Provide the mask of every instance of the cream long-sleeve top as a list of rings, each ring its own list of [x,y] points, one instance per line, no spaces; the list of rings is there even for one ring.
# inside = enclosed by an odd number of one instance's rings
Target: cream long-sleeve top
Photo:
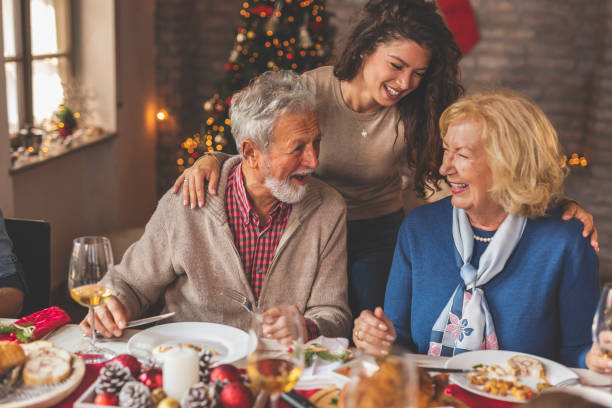
[[[373,218],[389,214],[402,209],[400,166],[406,161],[406,146],[403,126],[395,106],[385,107],[373,113],[359,113],[352,110],[344,102],[339,80],[333,74],[333,67],[325,66],[302,74],[307,84],[315,92],[319,124],[322,135],[319,159],[320,163],[315,172],[318,177],[339,191],[346,200],[349,220]]]
[[[204,209],[192,210],[182,205],[182,195],[168,192],[161,199],[141,238],[126,251],[121,263],[113,269],[113,281],[118,298],[131,312],[131,318],[140,317],[161,299],[164,312],[176,312],[173,321],[200,321],[227,324],[243,329],[249,329],[249,314],[239,304],[220,294],[222,288],[232,288],[246,295],[260,312],[278,305],[296,305],[303,314],[317,325],[322,335],[332,337],[349,336],[351,317],[348,305],[346,246],[346,207],[343,199],[334,189],[317,179],[309,180],[307,196],[299,203],[294,204],[286,227],[264,281],[259,301],[255,301],[228,224],[224,204],[224,193],[229,172],[242,158],[234,157],[224,162],[217,196],[208,195]]]

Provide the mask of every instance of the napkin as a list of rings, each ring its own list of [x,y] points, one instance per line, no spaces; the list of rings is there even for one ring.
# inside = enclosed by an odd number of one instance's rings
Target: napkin
[[[59,307],[53,306],[24,317],[14,322],[13,325],[26,325],[23,327],[33,327],[31,336],[28,341],[40,339],[53,330],[67,323],[71,320],[69,315]],[[9,334],[0,334],[0,340],[8,340],[22,343],[22,341],[16,338],[14,333]]]
[[[294,388],[297,390],[309,390],[325,388],[335,385],[338,378],[334,375],[333,371],[345,363],[338,361],[332,362],[319,358],[315,356],[312,365],[304,369],[302,375]],[[348,348],[348,339],[344,338],[331,338],[323,336],[319,336],[306,344],[314,344],[328,349],[332,354],[340,354]]]

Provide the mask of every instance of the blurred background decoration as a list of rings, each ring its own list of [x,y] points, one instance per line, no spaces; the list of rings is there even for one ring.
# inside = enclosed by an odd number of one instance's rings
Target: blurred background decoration
[[[288,69],[303,72],[324,65],[331,53],[330,38],[331,34],[324,0],[245,0],[242,4],[239,12],[241,19],[235,33],[235,43],[224,66],[226,73],[224,79],[218,82],[216,92],[203,103],[204,116],[200,131],[181,142],[176,163],[179,171],[192,164],[203,152],[221,151],[235,154],[236,148],[231,133],[231,125],[228,113],[232,93],[243,88],[256,76],[268,70]]]

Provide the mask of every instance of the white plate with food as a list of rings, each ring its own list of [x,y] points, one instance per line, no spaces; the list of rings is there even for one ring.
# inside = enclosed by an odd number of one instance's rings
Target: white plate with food
[[[208,350],[213,354],[212,360],[214,365],[232,363],[245,357],[253,351],[249,347],[249,337],[247,333],[234,327],[214,323],[192,322],[179,322],[159,325],[142,331],[131,337],[128,343],[128,352],[138,357],[144,357],[143,354],[149,355],[161,362],[165,352],[176,347],[191,347],[197,351]]]
[[[521,403],[525,402],[542,390],[560,383],[578,381],[578,375],[566,366],[545,358],[519,352],[496,350],[479,350],[456,355],[448,360],[445,365],[446,368],[475,370],[469,373],[451,373],[450,381],[469,391],[489,398],[516,403]],[[533,394],[528,391],[525,386],[529,388]]]
[[[23,353],[17,353],[9,347],[15,347],[16,343],[3,344],[0,353],[3,364],[2,385],[0,385],[0,406],[4,408],[43,408],[57,404],[74,391],[80,383],[85,373],[85,365],[81,358],[62,349],[56,348],[50,343],[45,341],[37,341],[24,346]]]

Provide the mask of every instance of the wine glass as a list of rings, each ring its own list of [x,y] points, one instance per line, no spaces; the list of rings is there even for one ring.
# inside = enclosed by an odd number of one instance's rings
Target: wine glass
[[[381,408],[415,408],[419,406],[418,399],[419,374],[413,357],[409,354],[391,354],[383,358],[376,358],[374,363],[374,357],[365,355],[355,358],[361,364],[354,364],[349,375],[350,381],[345,387],[342,393],[342,405],[346,408],[358,408],[375,406]]]
[[[606,357],[612,358],[612,343],[602,343],[600,334],[605,331],[612,331],[612,283],[608,282],[604,286],[602,290],[593,322],[592,329],[593,342]],[[612,392],[612,384],[610,389]]]
[[[291,307],[279,307],[272,309],[279,312],[275,317],[264,317],[259,314],[251,313],[251,326],[249,332],[249,350],[253,350],[248,358],[247,375],[256,388],[269,395],[271,408],[277,408],[279,399],[281,393],[291,391],[301,376],[304,366],[304,331],[302,327],[302,318],[298,311]],[[275,319],[285,319],[286,325],[293,340],[287,344],[281,344],[277,341],[266,336],[263,332],[262,328],[264,320],[267,324],[274,324]]]
[[[94,307],[102,305],[114,294],[112,282],[112,273],[108,274],[107,278],[101,283],[102,278],[113,269],[113,259],[110,242],[107,237],[95,236],[87,236],[74,239],[69,269],[68,285],[71,296],[76,302],[89,309],[88,315],[90,319],[91,333],[90,341],[87,347],[77,352],[87,364],[104,362],[115,356],[115,352],[96,346],[96,337],[94,311]]]

